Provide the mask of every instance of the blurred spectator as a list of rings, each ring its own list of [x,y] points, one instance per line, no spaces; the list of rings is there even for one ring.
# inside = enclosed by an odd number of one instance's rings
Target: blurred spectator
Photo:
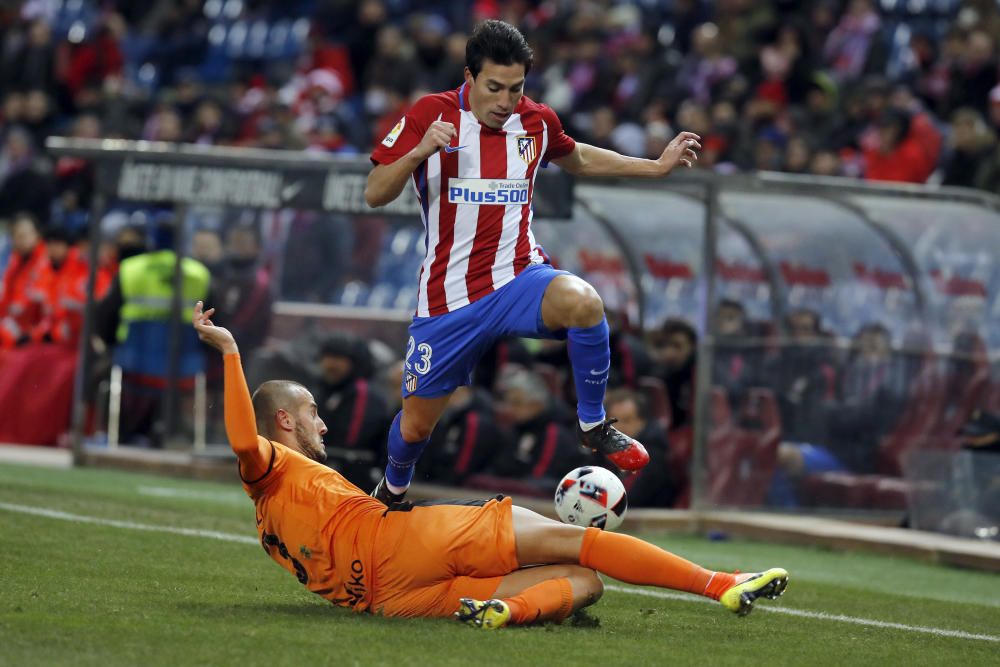
[[[496,389],[498,379],[510,369],[512,364],[518,367],[529,367],[533,359],[521,339],[510,337],[497,339],[480,358],[473,372],[473,384],[489,393]]]
[[[605,407],[608,417],[616,420],[616,427],[623,433],[642,442],[650,456],[650,462],[641,470],[624,478],[630,506],[637,507],[671,507],[678,492],[669,467],[669,446],[666,432],[651,416],[646,398],[639,393],[626,389],[609,390],[605,402]]]
[[[75,230],[81,228],[89,214],[93,192],[95,187],[93,165],[82,159],[63,156],[58,159],[55,166],[55,188],[58,199],[53,208],[55,220]],[[101,137],[101,125],[98,117],[91,113],[83,113],[76,117],[71,133],[71,138],[84,139],[96,139]]]
[[[280,293],[284,300],[322,302],[327,300],[344,275],[344,259],[350,248],[340,228],[346,221],[342,216],[327,216],[310,212],[294,212],[282,248],[284,255]],[[363,224],[370,224],[371,220],[365,219]]]
[[[28,342],[32,331],[42,319],[42,303],[37,297],[40,282],[48,268],[48,256],[35,218],[29,213],[19,213],[14,219],[12,226],[12,253],[4,275],[0,296],[0,348],[8,348]]]
[[[2,66],[2,74],[7,93],[13,106],[24,104],[23,95],[30,90],[35,90],[52,97],[57,93],[56,70],[56,54],[50,27],[44,18],[36,18],[27,23],[24,33],[12,31],[6,36],[11,40],[6,46]]]
[[[910,135],[910,118],[907,112],[891,108],[885,110],[879,118],[877,124],[878,131],[876,140],[864,150],[865,164],[865,179],[875,181],[897,181],[915,183],[924,183],[930,170],[926,153],[916,138]]]
[[[146,252],[148,248],[146,233],[144,227],[134,224],[128,224],[119,229],[115,236],[114,243],[114,248],[115,262],[119,264],[129,258]]]
[[[170,334],[158,332],[154,326],[170,324],[175,292],[174,288],[177,257],[173,249],[176,230],[171,214],[163,213],[155,223],[150,251],[133,255],[122,261],[107,293],[97,304],[94,316],[94,330],[108,348],[112,348],[115,361],[124,370],[119,437],[121,442],[146,444],[156,447],[164,447],[163,416],[160,411],[168,348],[162,339]],[[210,274],[202,263],[186,256],[181,262],[180,320],[186,323],[196,300],[211,304],[217,300],[210,294]],[[190,328],[178,323],[182,349],[194,350],[181,363],[202,351],[189,336]],[[131,230],[124,238],[126,251],[143,247],[129,240]]]
[[[186,140],[192,143],[209,145],[223,143],[232,139],[232,129],[229,125],[227,115],[218,102],[212,99],[205,99],[200,102],[195,109],[190,127],[187,133]]]
[[[122,76],[125,58],[118,44],[127,29],[122,16],[109,12],[95,28],[88,38],[72,47],[68,60],[69,64],[65,76],[66,84],[72,99],[78,100],[81,92],[85,89],[92,86],[100,89],[109,78]],[[70,41],[74,40],[75,34],[71,32]]]
[[[31,339],[36,342],[49,342],[71,347],[76,345],[82,331],[84,311],[87,301],[88,266],[86,260],[73,245],[71,232],[62,227],[51,227],[46,231],[45,238],[48,260],[48,267],[38,284],[36,297],[41,299],[42,320],[32,329]]]
[[[171,2],[159,2],[144,23],[144,32],[153,37],[152,47],[147,57],[159,67],[159,75],[164,85],[173,85],[177,72],[186,68],[195,67],[203,61],[207,45],[208,26],[201,0],[178,0]]]
[[[951,121],[950,154],[944,166],[942,183],[946,185],[954,185],[987,189],[1000,183],[997,181],[996,164],[997,137],[993,130],[988,127],[979,113],[972,108],[961,108],[952,115]]]
[[[653,360],[646,347],[643,340],[634,334],[630,329],[627,316],[623,313],[607,309],[606,316],[610,330],[609,346],[611,353],[611,369],[608,382],[608,388],[625,387],[632,389],[637,389],[640,376],[649,374],[649,370],[653,365]]]
[[[864,72],[870,49],[877,35],[881,22],[871,0],[849,0],[846,11],[826,40],[823,51],[825,60],[830,66],[834,77],[841,81],[849,81],[856,78]]]
[[[159,109],[147,120],[142,133],[142,138],[151,141],[174,142],[181,141],[183,134],[182,120],[180,114],[173,108],[164,106]]]
[[[831,432],[830,449],[845,468],[858,473],[875,472],[878,446],[882,436],[891,430],[899,417],[909,390],[904,374],[904,367],[893,358],[889,331],[882,324],[869,324],[859,330],[853,341],[851,354],[841,373],[840,389],[834,417],[830,421]]]
[[[386,399],[388,414],[394,416],[398,411],[402,409],[402,385],[404,369],[404,361],[400,359],[393,362],[383,369],[380,379],[380,384],[381,390]]]
[[[981,29],[974,29],[967,33],[960,55],[952,65],[951,79],[949,107],[953,109],[964,107],[971,107],[984,115],[988,110],[990,92],[998,83],[996,48],[997,35]]]
[[[586,462],[573,432],[564,426],[565,416],[560,411],[564,408],[553,401],[544,381],[536,374],[526,370],[514,370],[500,381],[502,397],[497,410],[511,426],[513,438],[504,448],[495,451],[487,466],[489,472],[498,476],[516,479],[548,494],[565,472]]]
[[[419,474],[430,482],[438,484],[461,485],[471,476],[483,471],[487,463],[500,451],[509,450],[510,433],[499,426],[493,414],[493,403],[489,394],[478,387],[464,386],[456,390],[431,437],[431,444],[421,461]]]
[[[95,316],[95,332],[110,346],[126,341],[130,323],[146,321],[160,322],[169,320],[173,300],[175,267],[177,262],[174,247],[175,226],[171,218],[165,217],[156,222],[151,249],[122,259],[109,291],[97,305]],[[195,259],[188,257],[181,262],[183,292],[181,302],[184,321],[198,299],[212,304],[218,299],[210,298],[210,275],[206,267]],[[145,247],[131,241],[131,230],[122,241],[121,247],[128,253]]]
[[[789,312],[786,322],[789,337],[775,358],[770,359],[764,374],[777,393],[781,410],[784,439],[795,442],[815,442],[822,439],[829,432],[827,426],[830,408],[836,399],[837,377],[836,367],[832,359],[831,336],[822,329],[819,314],[810,308],[800,308]]]
[[[363,488],[373,485],[381,475],[387,430],[386,426],[391,418],[384,399],[376,383],[371,382],[373,373],[372,358],[364,341],[351,335],[338,333],[330,335],[321,343],[318,360],[319,380],[315,392],[319,415],[327,426],[327,463],[339,471],[353,483]]]
[[[732,56],[727,54],[727,46],[721,42],[718,25],[709,22],[699,25],[694,31],[691,52],[681,65],[678,75],[678,83],[683,91],[697,102],[703,105],[708,104],[716,87],[737,72],[737,60]]]
[[[218,274],[213,274],[213,290],[217,298],[218,309],[230,329],[241,342],[241,350],[246,349],[248,356],[263,345],[269,333],[274,299],[271,286],[271,277],[261,264],[261,242],[259,230],[255,225],[240,224],[229,228],[226,233],[224,263]]]
[[[202,228],[194,231],[191,240],[190,256],[204,265],[213,276],[220,274],[224,267],[224,254],[221,236],[214,228]]]
[[[689,424],[693,414],[697,334],[693,327],[683,320],[669,319],[651,337],[651,352],[655,361],[660,365],[664,382],[667,390],[671,413],[670,425],[671,429],[677,429]]]
[[[758,385],[759,369],[764,343],[752,335],[747,324],[745,307],[737,301],[723,298],[716,307],[714,326],[716,338],[715,356],[713,362],[713,385],[721,386],[726,390],[732,406],[742,405],[746,391],[752,386]]]
[[[43,170],[43,163],[36,159],[31,137],[24,129],[15,127],[8,131],[0,159],[0,218],[10,218],[20,211],[28,211],[41,224],[48,224],[53,188],[51,176]]]

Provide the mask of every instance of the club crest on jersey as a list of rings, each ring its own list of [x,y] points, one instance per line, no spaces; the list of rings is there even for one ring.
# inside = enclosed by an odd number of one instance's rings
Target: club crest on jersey
[[[536,157],[536,149],[535,138],[532,136],[526,136],[517,138],[517,148],[519,157],[529,165]]]
[[[395,143],[405,126],[405,116],[399,120],[399,121],[386,136],[381,143],[387,148],[391,148]]]
[[[410,393],[416,392],[418,377],[414,374],[407,371],[405,379],[405,384],[406,390]]]

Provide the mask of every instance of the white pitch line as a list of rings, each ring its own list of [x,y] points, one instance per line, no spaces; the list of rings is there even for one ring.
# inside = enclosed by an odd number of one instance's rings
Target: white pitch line
[[[132,530],[166,533],[247,544],[259,544],[259,540],[249,536],[199,529],[192,529],[139,523],[74,514],[53,509],[0,502],[0,510],[80,523],[101,525]],[[942,637],[993,642],[1000,642],[1000,636],[922,626],[915,626],[899,623],[783,607],[760,606],[758,610],[799,617],[926,634]],[[712,602],[707,599],[686,594],[665,591],[627,587],[611,584],[604,586],[606,590],[660,599],[693,602]]]
[[[891,629],[928,634],[945,637],[993,642],[1000,642],[1000,636],[972,633],[964,631],[922,626],[915,626],[899,623],[854,617],[845,615],[782,607],[755,606],[755,610],[806,618],[846,623],[864,626]],[[613,585],[605,585],[605,589],[618,592],[661,599],[678,600],[693,602],[712,602],[712,600],[679,593],[619,586]]]
[[[135,488],[140,495],[167,498],[176,498],[212,502],[223,504],[246,506],[248,496],[244,493],[236,491],[204,491],[155,486],[139,486]]]
[[[80,523],[102,525],[132,530],[166,533],[214,539],[224,541],[251,544],[258,544],[259,540],[252,537],[209,530],[184,528],[147,524],[74,514],[46,508],[36,507],[0,502],[0,509],[25,514]]]

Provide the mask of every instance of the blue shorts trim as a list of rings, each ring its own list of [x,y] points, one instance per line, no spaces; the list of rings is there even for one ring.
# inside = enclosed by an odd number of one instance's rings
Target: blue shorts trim
[[[416,395],[427,399],[448,395],[460,386],[471,384],[472,373],[482,354],[499,338],[510,336],[533,338],[565,338],[566,331],[551,332],[542,321],[541,306],[545,291],[552,279],[560,275],[573,275],[566,271],[558,270],[547,264],[537,264],[525,268],[518,276],[498,290],[456,311],[432,317],[416,317],[410,325],[402,386],[402,396]]]

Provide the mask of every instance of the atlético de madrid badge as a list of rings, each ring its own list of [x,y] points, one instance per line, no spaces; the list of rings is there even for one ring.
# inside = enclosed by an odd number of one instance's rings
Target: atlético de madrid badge
[[[414,373],[406,372],[405,385],[407,392],[412,393],[416,391],[417,385],[417,377]]]
[[[526,136],[517,138],[517,148],[519,157],[529,165],[536,157],[535,138],[532,136]]]

